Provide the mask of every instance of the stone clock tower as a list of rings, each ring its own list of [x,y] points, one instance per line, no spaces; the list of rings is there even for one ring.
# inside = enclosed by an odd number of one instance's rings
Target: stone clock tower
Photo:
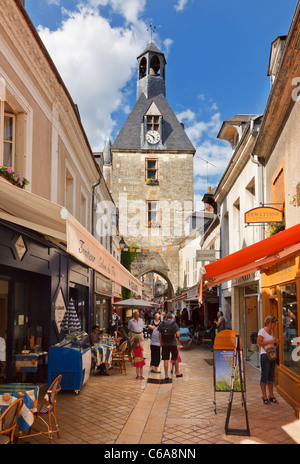
[[[111,156],[109,162],[112,195],[119,210],[119,223],[120,233],[129,247],[133,242],[140,250],[132,266],[132,273],[137,276],[153,271],[161,275],[169,284],[169,298],[178,292],[179,254],[179,246],[185,236],[186,217],[193,211],[193,158],[195,150],[184,130],[183,125],[179,122],[166,99],[166,61],[164,55],[151,40],[142,55],[138,56],[137,101],[123,127],[111,147]]]

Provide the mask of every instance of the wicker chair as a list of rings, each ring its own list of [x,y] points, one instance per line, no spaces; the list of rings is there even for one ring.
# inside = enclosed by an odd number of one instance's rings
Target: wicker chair
[[[130,362],[131,367],[133,364],[133,354],[132,350],[131,345],[127,345],[127,346],[124,353],[125,363],[126,361]]]
[[[23,399],[18,399],[11,404],[4,412],[0,417],[0,444],[13,444],[14,435],[17,423],[17,420],[20,414],[24,401]]]
[[[31,427],[29,430],[28,434],[19,436],[19,439],[31,437],[41,435],[43,434],[48,435],[51,445],[53,442],[53,433],[57,433],[57,437],[60,438],[59,432],[59,428],[56,413],[56,405],[58,392],[61,390],[60,382],[61,382],[62,375],[59,375],[52,383],[48,389],[36,413],[35,412],[35,417],[41,420],[46,427],[46,431],[38,431],[31,433]],[[54,421],[54,425],[52,421],[52,417]]]
[[[125,375],[126,375],[125,353],[127,346],[127,341],[125,341],[118,347],[120,348],[115,348],[112,354],[112,363],[111,368],[112,370],[115,366],[118,367],[121,373],[124,371]]]

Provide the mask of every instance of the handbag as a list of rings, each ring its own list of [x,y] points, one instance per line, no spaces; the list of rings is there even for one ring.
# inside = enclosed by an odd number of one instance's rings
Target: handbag
[[[276,361],[277,359],[277,357],[276,346],[274,345],[265,350],[268,358],[271,361]]]

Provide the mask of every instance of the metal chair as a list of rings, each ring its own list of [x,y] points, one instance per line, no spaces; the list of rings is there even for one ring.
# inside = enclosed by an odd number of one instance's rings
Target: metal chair
[[[17,420],[21,412],[22,407],[24,403],[24,399],[18,399],[11,404],[4,412],[0,417],[0,444],[13,444],[14,435],[17,424]]]
[[[122,374],[123,370],[126,376],[125,352],[125,351],[127,347],[127,341],[124,341],[120,346],[119,348],[115,349],[114,350],[112,354],[112,361],[111,370],[115,366],[117,366]]]
[[[23,438],[27,438],[44,434],[48,436],[52,445],[53,441],[53,433],[57,433],[57,437],[60,438],[59,429],[56,413],[56,405],[58,392],[61,390],[60,382],[61,384],[62,375],[59,375],[52,383],[48,389],[36,413],[34,414],[36,418],[41,420],[46,427],[46,431],[38,431],[31,433],[31,427],[29,430],[28,434],[22,435],[19,436],[19,440]],[[54,423],[51,422],[53,417]],[[51,426],[55,424],[55,427]]]

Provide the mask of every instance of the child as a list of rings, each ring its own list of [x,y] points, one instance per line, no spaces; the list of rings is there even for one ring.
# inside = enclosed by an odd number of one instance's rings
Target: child
[[[136,375],[137,373],[136,379],[144,379],[143,375],[142,377],[143,371],[143,367],[145,364],[145,362],[143,358],[143,348],[138,337],[135,337],[133,341],[132,347],[134,355],[134,360],[133,364],[136,368]]]
[[[182,349],[183,347],[182,345],[178,345],[177,343],[177,347],[178,353],[177,358],[178,362],[182,362],[179,352],[179,349]],[[172,358],[171,360],[172,367],[171,370],[171,374],[173,374],[174,370],[174,366],[175,364]]]

